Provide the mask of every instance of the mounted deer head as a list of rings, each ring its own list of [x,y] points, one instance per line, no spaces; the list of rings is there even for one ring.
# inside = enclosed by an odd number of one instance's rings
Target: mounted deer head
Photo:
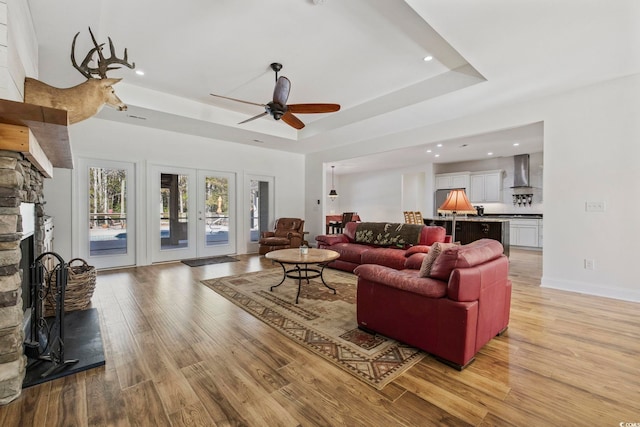
[[[124,58],[120,59],[115,56],[115,51],[113,43],[110,37],[108,37],[111,57],[105,58],[102,52],[104,43],[99,45],[98,44],[89,26],[89,31],[94,47],[86,55],[80,66],[77,63],[75,59],[75,46],[76,40],[80,32],[75,35],[72,43],[71,56],[72,65],[87,79],[96,78],[91,76],[97,75],[101,79],[106,79],[108,71],[122,68],[118,66],[112,68],[108,65],[115,64],[121,64],[131,69],[135,69],[135,63],[129,64],[127,60],[128,56],[127,49],[124,50]],[[98,55],[97,67],[89,67],[89,63],[93,60],[93,56],[96,52]]]
[[[73,65],[87,80],[82,84],[69,88],[56,88],[32,78],[25,78],[25,102],[66,110],[69,112],[69,123],[72,124],[86,119],[98,113],[105,103],[119,111],[124,111],[128,107],[116,96],[113,86],[122,79],[107,78],[107,72],[125,66],[131,69],[135,69],[135,63],[129,63],[127,51],[125,47],[123,59],[117,58],[112,40],[108,37],[110,52],[110,56],[106,59],[102,52],[104,44],[98,44],[90,28],[89,32],[94,46],[87,54],[79,66],[75,57],[75,46],[79,31],[74,37],[71,49],[71,61]],[[89,65],[93,60],[97,53],[97,66],[93,67]],[[121,66],[111,66],[117,63]]]

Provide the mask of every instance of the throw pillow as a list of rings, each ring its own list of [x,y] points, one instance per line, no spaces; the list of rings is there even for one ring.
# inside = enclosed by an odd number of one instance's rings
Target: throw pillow
[[[435,261],[442,251],[449,248],[457,245],[453,243],[444,243],[436,242],[431,246],[429,251],[423,261],[420,269],[419,276],[422,277],[430,277],[432,267]]]

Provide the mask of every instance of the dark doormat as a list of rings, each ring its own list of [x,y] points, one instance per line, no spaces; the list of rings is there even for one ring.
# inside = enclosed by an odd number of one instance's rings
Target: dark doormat
[[[217,256],[215,257],[201,258],[182,260],[181,262],[191,267],[195,267],[212,264],[226,263],[229,262],[235,262],[240,261],[234,257],[226,256]]]
[[[44,378],[40,375],[48,370],[53,366],[51,362],[28,359],[26,373],[23,383],[23,388],[25,388],[90,369],[104,365],[105,360],[97,310],[93,309],[82,310],[65,313],[64,326],[65,324],[64,356],[65,360],[78,359],[77,363],[70,365],[52,373]],[[50,322],[53,318],[47,318]]]

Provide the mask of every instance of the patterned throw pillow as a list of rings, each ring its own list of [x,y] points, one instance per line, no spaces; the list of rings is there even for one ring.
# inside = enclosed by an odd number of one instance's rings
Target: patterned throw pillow
[[[453,243],[444,243],[436,242],[431,246],[429,251],[425,257],[422,263],[419,274],[420,277],[430,277],[431,270],[434,262],[441,252],[448,248],[456,245]]]

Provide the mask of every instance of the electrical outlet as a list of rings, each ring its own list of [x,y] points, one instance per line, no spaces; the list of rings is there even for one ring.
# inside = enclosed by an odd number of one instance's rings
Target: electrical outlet
[[[584,268],[588,270],[594,270],[595,266],[595,263],[593,259],[584,259]]]
[[[605,202],[603,201],[589,201],[585,202],[585,210],[588,212],[604,212],[605,210]]]

